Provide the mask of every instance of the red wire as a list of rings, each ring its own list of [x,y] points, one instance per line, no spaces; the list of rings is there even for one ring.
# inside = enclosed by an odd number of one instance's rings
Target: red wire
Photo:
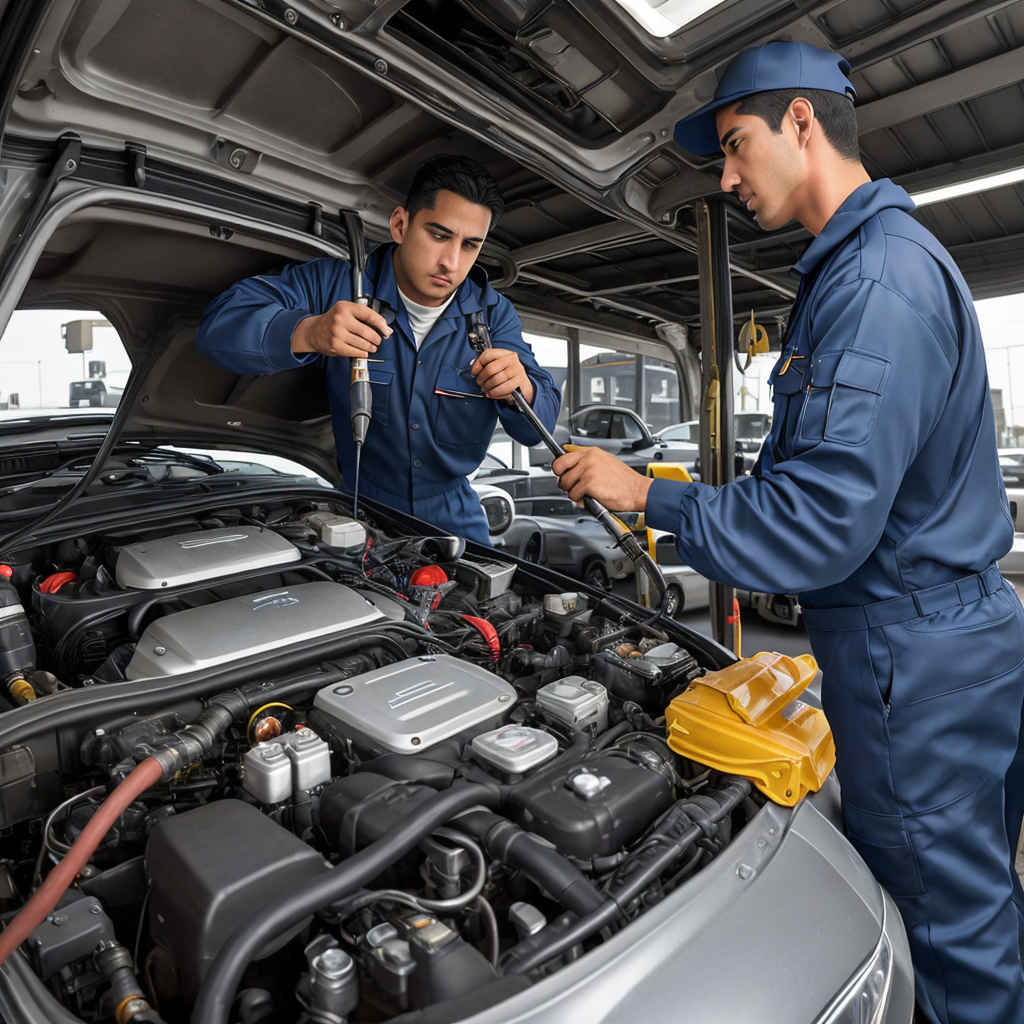
[[[493,656],[495,662],[499,661],[501,648],[500,639],[494,626],[487,620],[477,617],[463,614],[461,617],[480,632],[487,642]]]

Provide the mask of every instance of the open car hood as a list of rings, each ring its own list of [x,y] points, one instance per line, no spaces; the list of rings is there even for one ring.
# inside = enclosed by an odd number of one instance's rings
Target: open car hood
[[[41,306],[105,296],[137,370],[147,373],[124,427],[143,434],[183,427],[212,439],[315,454],[331,447],[325,408],[307,400],[319,391],[306,373],[260,382],[228,382],[190,352],[195,318],[210,298],[239,277],[317,255],[345,253],[338,208],[358,209],[371,241],[385,240],[387,215],[402,200],[413,168],[426,156],[445,151],[470,153],[491,168],[508,198],[507,212],[480,257],[495,284],[514,300],[527,326],[570,324],[626,336],[664,358],[666,342],[685,357],[700,317],[694,199],[717,194],[719,160],[686,154],[671,141],[674,122],[708,99],[724,62],[737,47],[784,35],[839,49],[852,61],[866,163],[873,175],[888,175],[914,191],[1021,164],[1024,151],[1024,96],[1018,87],[1024,5],[997,0],[967,4],[941,2],[880,15],[873,0],[801,5],[730,0],[670,35],[654,36],[613,0],[418,0],[370,3],[365,0],[9,0],[0,3],[0,115],[7,186],[0,198],[1,324],[18,298]],[[956,257],[978,296],[1010,291],[1023,283],[1014,239],[1024,228],[1024,206],[1018,185],[928,206],[919,215]],[[728,200],[733,297],[740,316],[755,308],[776,344],[794,289],[788,273],[808,238],[800,229],[764,235],[732,199]],[[19,258],[32,249],[32,277]],[[144,291],[166,302],[133,302]]]

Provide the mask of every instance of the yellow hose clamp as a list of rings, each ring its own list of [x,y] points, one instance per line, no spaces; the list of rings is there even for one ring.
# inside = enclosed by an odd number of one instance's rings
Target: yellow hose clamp
[[[763,652],[694,680],[688,689],[674,699],[666,710],[667,742],[676,753],[728,774],[746,777],[772,801],[789,807],[798,802],[808,791],[818,791],[835,765],[835,744],[823,712],[796,699],[814,678],[818,666],[810,654],[792,658],[772,652]]]

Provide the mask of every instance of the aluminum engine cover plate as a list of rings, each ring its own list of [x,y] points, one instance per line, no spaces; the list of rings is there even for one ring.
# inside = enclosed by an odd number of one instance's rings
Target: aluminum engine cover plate
[[[418,753],[471,727],[499,721],[516,703],[516,692],[508,683],[490,671],[448,655],[436,655],[410,659],[330,685],[317,693],[314,706],[344,733],[362,740],[372,747],[396,753]]]
[[[235,598],[170,614],[150,624],[141,637],[126,671],[127,679],[177,675],[258,654],[295,643],[342,633],[357,626],[385,619],[384,615],[362,596],[346,586],[326,581],[318,581]]]
[[[116,559],[115,574],[118,585],[126,588],[159,589],[203,581],[238,572],[291,563],[300,559],[301,554],[295,546],[273,531],[252,526],[222,528],[172,535],[134,543],[121,549]]]

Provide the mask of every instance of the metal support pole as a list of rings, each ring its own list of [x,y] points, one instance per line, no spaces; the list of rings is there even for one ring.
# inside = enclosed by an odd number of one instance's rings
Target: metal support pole
[[[735,479],[735,448],[733,410],[733,317],[726,206],[720,198],[698,200],[695,207],[697,230],[701,317],[702,387],[700,441],[701,481],[719,486]],[[712,634],[718,642],[731,649],[735,649],[735,630],[732,622],[735,592],[733,588],[713,582],[710,586],[710,607]]]

